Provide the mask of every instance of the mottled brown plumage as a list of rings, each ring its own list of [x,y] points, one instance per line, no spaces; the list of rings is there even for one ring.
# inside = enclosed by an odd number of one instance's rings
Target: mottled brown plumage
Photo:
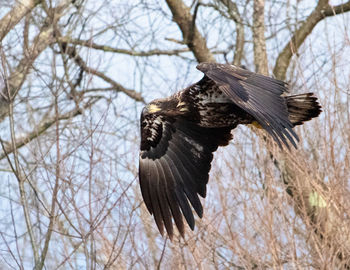
[[[141,147],[139,163],[139,177],[142,195],[148,210],[154,217],[159,231],[163,235],[165,229],[171,239],[173,235],[173,219],[182,237],[184,233],[183,215],[193,231],[195,223],[191,205],[200,218],[203,214],[203,209],[198,195],[206,197],[206,190],[213,153],[218,147],[227,145],[232,138],[231,131],[239,124],[246,124],[257,123],[271,135],[282,149],[282,143],[289,148],[288,141],[296,147],[297,135],[294,131],[293,127],[318,116],[321,110],[316,98],[310,93],[285,97],[281,95],[287,91],[286,83],[230,65],[210,63],[201,63],[196,67],[206,75],[198,82],[168,98],[155,100],[148,104],[143,110],[141,116]]]

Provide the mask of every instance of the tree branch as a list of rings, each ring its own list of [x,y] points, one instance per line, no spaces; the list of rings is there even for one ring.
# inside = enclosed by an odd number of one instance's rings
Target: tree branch
[[[254,43],[253,41],[254,47],[254,60],[256,72],[266,75],[268,75],[268,65],[266,47],[265,37],[264,35],[265,31],[264,14],[265,0],[254,0],[253,26],[253,37]]]
[[[136,101],[140,102],[145,103],[145,101],[139,92],[137,92],[134,90],[128,89],[124,87],[106,75],[99,71],[94,69],[87,66],[85,62],[78,54],[75,48],[75,47],[70,46],[65,42],[61,42],[62,52],[62,53],[67,54],[70,58],[74,60],[77,65],[86,72],[90,74],[92,74],[99,77],[105,81],[113,86],[117,92],[122,92],[128,96]]]
[[[2,74],[4,78],[5,84],[4,88],[0,90],[1,95],[0,98],[0,120],[4,119],[8,114],[8,102],[13,99],[22,85],[30,71],[30,69],[35,60],[40,54],[43,51],[54,41],[53,36],[53,27],[51,26],[43,29],[35,38],[33,43],[26,54],[25,54],[16,67],[8,77],[4,74]]]
[[[98,50],[101,50],[105,52],[110,52],[129,55],[131,56],[135,56],[146,57],[152,56],[167,55],[167,56],[178,55],[181,53],[185,52],[189,52],[188,48],[179,49],[167,50],[163,50],[155,49],[147,51],[137,51],[118,48],[110,47],[111,46],[97,44],[91,41],[87,40],[71,39],[68,37],[60,37],[58,40],[61,42],[69,43],[70,44],[79,45]]]
[[[195,24],[189,8],[180,0],[166,0],[167,3],[173,15],[173,19],[177,24],[182,32],[183,38],[188,47],[193,53],[195,57],[198,62],[215,62],[215,58],[208,48],[205,40],[203,36],[199,32]]]
[[[39,55],[51,44],[55,41],[54,36],[54,29],[55,25],[58,21],[64,14],[63,10],[69,5],[68,1],[62,1],[59,6],[55,7],[55,14],[54,18],[47,17],[48,26],[45,24],[40,31],[40,32],[34,39],[32,45],[28,49],[24,47],[24,54],[22,58],[17,65],[9,75],[5,74],[1,74],[6,85],[0,90],[0,121],[4,119],[8,114],[9,103],[16,95],[19,90],[22,86],[33,64]],[[6,61],[1,54],[2,58],[2,62]],[[1,46],[0,51],[1,53]]]
[[[277,58],[273,72],[276,77],[281,80],[285,80],[287,70],[292,57],[294,53],[296,53],[306,38],[312,31],[319,22],[327,17],[350,11],[350,1],[340,5],[332,7],[328,4],[328,0],[319,0],[319,1],[316,7],[313,11],[297,30],[296,30],[287,44]]]
[[[340,259],[349,258],[350,250],[348,245],[348,241],[343,241],[341,245],[337,240],[338,235],[349,235],[343,231],[347,227],[347,223],[337,209],[339,208],[329,195],[328,189],[316,172],[311,173],[308,169],[303,168],[303,164],[297,164],[297,158],[289,153],[275,153],[267,138],[267,144],[270,156],[277,169],[281,172],[281,177],[286,188],[286,192],[292,199],[296,208],[296,212],[303,220],[306,226],[312,229],[313,233],[312,238],[314,247],[326,248],[337,248],[333,253]],[[274,71],[277,78],[284,79],[293,53],[297,51],[305,39],[312,31],[316,24],[327,16],[332,16],[340,12],[350,9],[350,2],[333,8],[328,4],[328,0],[319,0],[315,9],[307,19],[293,35],[290,42],[282,51],[277,60]],[[267,69],[266,47],[259,42],[264,41],[261,23],[263,23],[263,4],[264,0],[254,0],[254,13],[253,17],[254,25],[253,29],[254,47],[254,56],[257,72],[267,74],[263,71]],[[342,268],[349,269],[347,262],[339,262],[343,264]],[[336,242],[340,246],[334,246]],[[261,65],[258,64],[262,61]]]
[[[55,170],[55,182],[52,194],[51,203],[51,209],[49,213],[49,223],[46,234],[44,244],[40,258],[40,260],[36,266],[36,270],[41,270],[45,264],[45,260],[47,255],[52,234],[54,225],[57,217],[55,213],[56,211],[57,194],[58,194],[60,178],[61,167],[60,165],[61,161],[60,138],[59,117],[58,100],[58,96],[56,92],[54,105],[55,109],[55,114],[54,119],[55,117],[56,131],[55,129],[56,137],[56,157],[57,155]],[[80,112],[79,108],[76,112]]]
[[[15,1],[15,5],[4,17],[0,19],[0,41],[4,40],[3,39],[8,33],[11,29],[17,25],[19,21],[35,8],[41,1],[42,0],[21,0],[19,1]]]
[[[243,56],[245,40],[245,34],[244,29],[243,20],[239,12],[238,8],[236,4],[230,0],[218,0],[227,8],[227,12],[228,14],[230,19],[234,21],[236,24],[236,35],[235,50],[234,55],[233,64],[240,67]],[[217,9],[219,12],[221,11]]]
[[[27,144],[34,139],[38,137],[42,134],[54,124],[56,123],[56,117],[49,118],[45,117],[42,122],[38,124],[38,126],[34,128],[34,130],[21,138],[17,138],[15,141],[13,145],[3,142],[4,146],[3,153],[0,154],[0,160],[4,159],[4,158],[10,154],[16,149],[18,149]],[[57,120],[61,120],[70,119],[80,114],[81,114],[82,110],[78,108],[75,109],[64,114],[59,116]],[[85,104],[84,109],[90,106],[90,104]]]
[[[13,149],[13,160],[15,165],[13,166],[12,162],[8,155],[6,156],[10,166],[13,172],[17,179],[20,196],[20,201],[22,206],[24,218],[32,249],[35,265],[36,265],[39,259],[38,247],[37,243],[36,238],[33,231],[33,225],[30,216],[28,204],[28,199],[27,201],[24,185],[26,178],[22,172],[22,169],[19,162],[18,155],[18,150],[15,146],[15,133],[13,113],[13,101],[10,101],[9,106],[10,131],[11,137],[11,145]],[[1,145],[4,146],[2,142],[1,140]]]
[[[343,13],[345,13],[350,11],[350,1],[346,2],[346,3],[335,6],[328,6],[328,8],[323,11],[323,15],[327,17],[337,15]]]

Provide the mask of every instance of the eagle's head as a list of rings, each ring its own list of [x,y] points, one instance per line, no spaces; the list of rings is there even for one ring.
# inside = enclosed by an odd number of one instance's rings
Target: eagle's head
[[[184,102],[181,102],[175,98],[165,98],[163,99],[158,99],[154,100],[148,104],[146,106],[144,109],[144,113],[149,114],[160,114],[164,115],[173,116],[182,114],[187,111],[186,107]]]

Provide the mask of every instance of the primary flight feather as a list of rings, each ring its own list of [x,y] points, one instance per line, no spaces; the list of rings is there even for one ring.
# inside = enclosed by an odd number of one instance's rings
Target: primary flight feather
[[[291,96],[280,96],[288,90],[285,82],[261,75],[232,65],[211,63],[201,63],[196,68],[204,73],[204,77],[198,82],[184,89],[165,99],[157,99],[151,102],[142,110],[141,119],[141,142],[139,164],[139,178],[142,195],[148,211],[153,215],[159,231],[163,236],[165,228],[171,239],[173,235],[173,220],[182,236],[184,236],[184,218],[193,231],[195,223],[191,206],[200,218],[203,214],[203,209],[198,195],[205,197],[213,153],[218,147],[227,145],[232,138],[231,131],[239,124],[257,124],[267,131],[282,148],[282,143],[289,148],[289,141],[294,147],[299,138],[292,128],[296,125],[300,125],[320,114],[321,108],[313,94],[309,93]]]

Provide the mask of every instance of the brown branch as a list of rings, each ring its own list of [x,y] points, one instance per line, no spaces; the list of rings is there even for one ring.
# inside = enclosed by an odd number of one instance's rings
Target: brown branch
[[[338,258],[339,269],[349,269],[350,257],[349,232],[348,221],[344,216],[344,212],[340,209],[344,209],[334,197],[334,191],[330,190],[329,186],[323,182],[317,172],[311,173],[309,169],[304,167],[305,162],[301,163],[297,158],[285,154],[281,157],[276,159],[274,163],[277,168],[282,172],[281,177],[285,185],[288,195],[293,199],[295,207],[295,211],[303,220],[306,226],[312,230],[314,235],[312,235],[310,244],[316,248],[322,249],[327,248]]]
[[[348,235],[344,228],[347,228],[347,223],[338,209],[340,208],[333,199],[328,187],[315,172],[312,174],[302,169],[296,172],[296,160],[286,154],[281,158],[275,158],[281,162],[274,162],[275,166],[282,172],[281,177],[285,185],[288,195],[293,199],[297,214],[301,216],[306,226],[312,229],[314,233],[311,244],[316,248],[325,248],[334,249],[333,253],[340,259],[341,269],[349,269],[349,265],[347,261],[341,262],[344,258],[349,258],[350,250],[348,243],[348,239],[340,244],[339,239],[339,235]],[[328,0],[320,0],[314,10],[302,25],[297,29],[288,43],[278,57],[274,69],[274,73],[277,78],[284,80],[286,75],[287,70],[294,52],[295,54],[309,34],[310,35],[314,27],[322,20],[329,16],[333,16],[345,12],[350,11],[350,1],[344,4],[332,7],[328,4]],[[274,159],[274,154],[270,156]]]
[[[79,45],[98,50],[101,50],[105,52],[110,52],[129,55],[132,56],[146,57],[153,56],[167,55],[168,56],[179,55],[180,53],[189,52],[189,49],[187,48],[180,49],[166,50],[155,49],[147,51],[137,51],[118,48],[110,47],[111,46],[97,44],[91,41],[87,40],[71,39],[68,37],[62,37],[58,39],[61,42],[69,43],[70,44]]]
[[[5,79],[6,85],[3,89],[0,89],[0,93],[3,95],[0,98],[0,120],[1,120],[8,115],[8,102],[15,97],[18,91],[21,87],[30,71],[31,66],[39,55],[54,41],[53,36],[53,27],[49,27],[43,29],[35,38],[33,43],[26,54],[22,58],[16,67],[8,77],[3,75]]]
[[[239,66],[241,65],[242,60],[244,51],[245,35],[244,29],[243,20],[240,15],[236,4],[233,2],[229,0],[222,0],[222,2],[227,2],[227,6],[230,17],[236,22],[236,46],[234,54],[233,64]]]
[[[342,216],[338,209],[340,209],[333,200],[327,187],[316,172],[311,172],[301,164],[296,164],[299,160],[294,156],[289,153],[276,153],[271,146],[269,139],[266,139],[270,157],[276,167],[281,173],[281,177],[286,188],[286,192],[292,199],[294,203],[296,213],[302,218],[305,225],[312,230],[311,238],[312,240],[311,245],[315,248],[324,248],[335,249],[332,253],[341,260],[344,258],[349,258],[350,248],[347,241],[339,242],[339,235],[349,235],[346,231],[347,223]],[[285,75],[293,53],[297,51],[305,39],[312,31],[316,24],[327,16],[332,16],[340,12],[350,9],[350,2],[333,8],[328,4],[328,0],[319,0],[318,5],[308,18],[294,34],[291,40],[278,57],[275,67],[274,72],[277,78],[281,79],[285,79]],[[263,16],[264,0],[254,0],[253,28],[254,48],[254,58],[257,72],[266,74],[267,68],[267,64],[266,49],[264,45],[265,40],[263,36],[264,31],[261,26],[264,20]],[[349,269],[347,262],[340,262],[342,265],[341,269]]]
[[[310,35],[315,26],[322,20],[327,17],[350,11],[350,1],[340,5],[332,7],[328,4],[328,0],[319,0],[319,1],[316,7],[313,11],[297,30],[296,30],[287,44],[277,58],[273,72],[277,79],[285,80],[287,70],[292,57],[294,53],[296,53],[308,35]]]
[[[181,0],[166,0],[167,3],[173,15],[173,19],[177,24],[182,32],[183,38],[188,47],[193,53],[195,57],[198,62],[215,62],[215,58],[208,48],[205,40],[203,36],[199,32],[195,25],[195,21],[191,15],[190,8],[185,5]]]
[[[115,91],[124,93],[125,94],[136,101],[144,103],[146,103],[144,99],[140,93],[134,90],[125,88],[120,84],[115,81],[106,75],[99,71],[86,66],[86,68],[84,68],[85,71],[91,74],[95,75],[99,77],[110,84],[114,87]]]
[[[55,109],[55,117],[54,115],[56,127],[55,133],[56,135],[56,157],[57,155],[55,170],[55,182],[52,194],[51,203],[51,209],[49,213],[49,224],[47,230],[46,236],[45,237],[44,246],[41,253],[40,260],[36,266],[36,270],[40,270],[45,266],[45,261],[48,251],[53,230],[54,225],[57,217],[55,213],[56,212],[56,208],[57,196],[59,188],[60,170],[61,157],[60,144],[60,128],[59,130],[60,123],[59,116],[58,101],[58,97],[56,93],[54,105]],[[76,112],[80,112],[79,108]]]
[[[323,11],[323,15],[327,17],[336,15],[350,11],[350,1],[346,2],[346,3],[335,6],[328,6],[328,8]]]
[[[225,15],[217,5],[213,4],[206,4],[206,6],[210,6],[214,8],[216,10],[222,15],[232,20],[236,23],[236,34],[235,49],[233,63],[235,65],[240,66],[243,57],[245,40],[245,34],[244,29],[243,20],[239,12],[238,8],[236,4],[230,0],[218,0],[218,2],[220,2],[226,7],[228,16]]]
[[[0,41],[4,40],[3,39],[8,33],[12,29],[17,25],[19,21],[23,18],[37,6],[41,1],[42,0],[31,0],[27,1],[21,0],[23,1],[15,1],[16,3],[14,7],[3,17],[0,20]]]
[[[253,26],[254,55],[254,59],[256,72],[266,75],[268,75],[268,66],[265,37],[264,34],[265,32],[264,13],[265,0],[254,0]]]
[[[68,55],[71,59],[73,59],[76,64],[87,73],[92,74],[99,77],[114,87],[115,91],[124,93],[125,94],[136,101],[140,102],[145,103],[145,101],[140,93],[135,91],[135,90],[125,88],[120,84],[115,81],[111,78],[99,71],[94,69],[87,66],[84,60],[80,57],[75,48],[75,47],[70,46],[65,42],[61,42],[61,52]]]
[[[8,105],[10,101],[14,98],[22,86],[33,64],[40,54],[51,44],[55,41],[54,36],[54,27],[57,23],[60,18],[64,15],[63,12],[70,4],[68,1],[63,1],[59,6],[55,8],[55,14],[54,19],[47,17],[47,26],[46,24],[41,28],[40,32],[34,39],[31,46],[28,49],[24,47],[24,54],[22,58],[17,65],[9,75],[5,74],[0,74],[4,77],[5,85],[0,91],[0,121],[4,119],[8,114]],[[2,54],[1,55],[3,63],[5,60]]]
[[[186,44],[183,40],[179,40],[172,38],[165,38],[165,40],[178,44],[182,45],[186,45]]]
[[[26,178],[22,171],[19,161],[17,148],[15,146],[15,133],[13,111],[13,103],[12,101],[8,103],[9,109],[10,128],[9,128],[11,136],[11,145],[13,149],[13,162],[6,153],[6,157],[10,167],[18,182],[18,185],[20,197],[20,202],[23,210],[23,214],[26,226],[27,232],[29,236],[30,242],[32,249],[35,265],[36,265],[39,259],[38,247],[37,243],[36,238],[33,232],[33,225],[30,216],[28,204],[28,201],[26,197],[26,192],[24,187],[24,183]],[[2,140],[0,138],[1,145],[4,151],[4,145]]]
[[[32,131],[26,135],[21,138],[17,138],[14,143],[14,146],[8,143],[4,143],[5,148],[3,149],[3,153],[0,154],[0,160],[4,159],[5,157],[11,153],[16,149],[18,149],[32,141],[34,139],[38,137],[42,134],[54,124],[56,123],[56,117],[49,118],[49,120],[46,116],[41,123],[40,122],[36,128]],[[57,120],[63,120],[70,119],[80,114],[81,114],[81,109],[77,108],[64,114],[59,116]],[[88,104],[83,107],[86,108],[90,106],[90,104]]]

